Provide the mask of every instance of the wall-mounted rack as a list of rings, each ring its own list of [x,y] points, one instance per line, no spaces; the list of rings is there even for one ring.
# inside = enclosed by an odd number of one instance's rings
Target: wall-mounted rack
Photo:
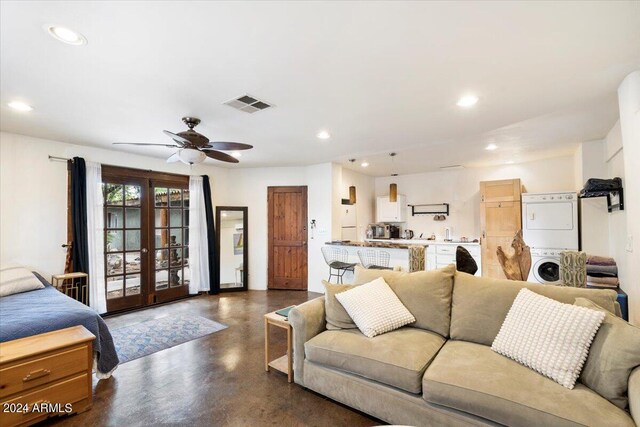
[[[623,188],[621,186],[619,189],[608,191],[582,191],[579,195],[579,199],[587,198],[602,197],[606,197],[607,201],[607,207],[609,214],[615,209],[622,211],[624,210]]]
[[[412,205],[410,204],[412,216],[419,215],[449,215],[449,203],[442,203],[438,204],[418,204]]]
[[[580,191],[579,196],[580,199],[587,198],[602,197],[606,197],[607,201],[607,208],[609,213],[613,212],[614,208],[621,211],[624,210],[624,200],[622,183],[621,178],[617,177],[610,180],[601,180],[591,179],[585,184],[585,188]],[[591,181],[598,181],[594,184],[591,184]]]

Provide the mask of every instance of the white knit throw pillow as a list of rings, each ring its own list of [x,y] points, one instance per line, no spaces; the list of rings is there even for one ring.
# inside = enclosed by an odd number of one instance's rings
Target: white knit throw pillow
[[[361,332],[369,338],[397,329],[410,323],[415,322],[415,318],[402,303],[383,278],[377,278],[371,282],[361,285],[335,295]]]
[[[562,303],[540,295],[527,289],[521,289],[514,301],[492,345],[493,350],[526,366],[570,389],[573,388],[588,355],[590,345],[605,316],[604,312]]]

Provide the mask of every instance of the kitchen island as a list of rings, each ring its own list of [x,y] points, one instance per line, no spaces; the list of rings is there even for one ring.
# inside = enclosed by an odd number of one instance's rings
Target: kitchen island
[[[462,246],[470,253],[478,265],[477,277],[481,275],[481,254],[479,242],[466,242],[433,240],[411,239],[369,239],[365,241],[336,241],[326,242],[326,245],[337,246],[341,247],[347,250],[348,256],[348,262],[360,264],[360,260],[357,254],[358,250],[364,250],[371,249],[384,251],[390,254],[389,268],[399,268],[403,271],[409,271],[409,246],[423,246],[425,249],[425,270],[431,270],[455,263],[455,255],[457,246]],[[346,283],[351,281],[352,275],[348,272],[344,277]]]

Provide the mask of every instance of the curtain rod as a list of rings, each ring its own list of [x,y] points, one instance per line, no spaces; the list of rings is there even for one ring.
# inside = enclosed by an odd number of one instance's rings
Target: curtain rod
[[[72,159],[61,157],[54,156],[50,155],[48,155],[48,159],[51,161],[53,161],[66,162],[70,160],[72,161]]]

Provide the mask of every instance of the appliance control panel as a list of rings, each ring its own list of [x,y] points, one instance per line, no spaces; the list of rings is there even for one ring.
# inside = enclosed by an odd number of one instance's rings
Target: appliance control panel
[[[532,247],[531,252],[532,257],[533,256],[540,257],[546,256],[553,257],[559,257],[561,256],[561,252],[562,252],[566,249],[533,249]]]
[[[573,201],[577,200],[577,196],[575,192],[561,192],[559,193],[526,193],[522,194],[522,202],[528,203],[535,202],[546,202]]]

